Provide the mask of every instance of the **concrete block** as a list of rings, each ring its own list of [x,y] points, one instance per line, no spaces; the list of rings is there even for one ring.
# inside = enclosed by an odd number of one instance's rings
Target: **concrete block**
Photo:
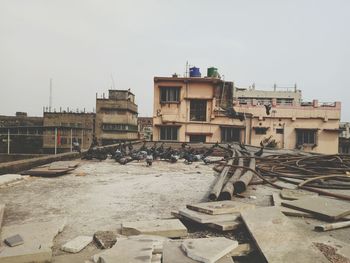
[[[228,201],[223,201],[211,202],[201,203],[197,204],[187,205],[187,208],[196,211],[212,215],[227,214],[238,213],[245,210],[255,208],[254,204],[243,203],[243,202],[227,200]]]
[[[24,244],[24,242],[21,236],[17,234],[13,236],[11,236],[9,237],[4,240],[5,244],[6,244],[11,247],[13,247]]]
[[[181,248],[182,241],[180,240],[169,240],[171,241],[164,242],[164,246],[162,259],[162,263],[197,263],[199,262],[190,258],[189,258]],[[232,257],[228,256],[225,256],[221,258],[215,263],[233,263]]]
[[[187,228],[182,224],[180,220],[176,219],[169,219],[167,220],[155,220],[147,221],[125,222],[122,223],[122,234],[127,236],[132,235],[144,234],[157,235],[172,238],[183,237],[187,236]]]
[[[233,221],[240,217],[239,213],[223,214],[215,215],[211,215],[192,210],[185,208],[181,208],[179,211],[180,215],[182,215],[189,218],[194,221],[204,224],[209,223]]]
[[[93,238],[90,236],[79,236],[68,242],[61,247],[61,250],[72,253],[77,253],[84,249],[84,248],[92,242]]]
[[[189,239],[184,240],[181,247],[185,252],[187,256],[195,260],[205,263],[214,263],[229,253],[238,246],[238,242],[222,237],[217,237],[213,238],[209,238]]]
[[[324,219],[330,221],[334,221],[350,215],[350,202],[343,201],[325,197],[317,196],[319,197],[306,197],[298,200],[292,201],[282,201],[282,205],[286,207],[291,208],[316,215],[319,218]]]
[[[18,225],[7,226],[2,228],[2,237],[5,238],[18,234],[22,236],[24,243],[23,245],[14,247],[5,247],[3,251],[0,254],[0,263],[17,263],[40,262],[51,262],[52,254],[53,239],[58,233],[62,231],[65,225],[65,220],[58,220],[53,221],[49,222],[31,223]]]
[[[284,207],[281,204],[283,200],[281,199],[280,194],[276,193],[273,193],[272,196],[273,203],[275,207],[279,208],[281,212],[285,215],[290,216],[301,217],[310,218],[314,218],[314,215],[304,212],[290,208]]]
[[[272,263],[278,263],[282,262],[287,263],[301,262],[306,263],[312,263],[314,262],[325,263],[329,261],[313,246],[312,242],[308,237],[303,230],[297,227],[276,207],[263,207],[245,211],[241,213],[242,218],[258,247],[264,256],[267,262]]]
[[[314,197],[319,195],[316,193],[311,192],[300,189],[282,189],[280,193],[280,194],[283,199],[292,200],[297,200],[301,198],[308,197]]]
[[[163,243],[169,240],[168,238],[162,236],[150,235],[136,235],[134,236],[129,236],[128,238],[129,240],[133,240],[145,242],[147,241],[149,242],[153,242],[153,254],[162,253],[163,249]]]

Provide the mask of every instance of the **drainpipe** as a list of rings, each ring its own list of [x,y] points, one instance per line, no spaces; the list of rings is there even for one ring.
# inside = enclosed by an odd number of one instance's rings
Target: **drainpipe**
[[[10,152],[10,129],[8,129],[7,144],[7,153],[9,156]]]

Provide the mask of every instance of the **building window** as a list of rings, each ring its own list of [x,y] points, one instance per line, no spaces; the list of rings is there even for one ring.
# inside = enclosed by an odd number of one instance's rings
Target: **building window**
[[[207,105],[207,101],[205,100],[191,100],[190,103],[190,121],[206,121],[206,115]]]
[[[164,127],[160,127],[160,140],[168,140],[177,141],[178,139],[178,127],[170,126],[162,126]]]
[[[284,129],[282,128],[277,128],[276,130],[276,134],[284,134]]]
[[[206,141],[206,135],[190,135],[190,142],[197,142],[195,143],[201,142],[205,143]]]
[[[311,145],[315,145],[316,143],[316,130],[297,130],[297,144],[300,145],[305,145],[303,144]]]
[[[221,127],[221,142],[225,143],[228,142],[240,142],[240,137],[241,129],[229,127]]]
[[[161,103],[177,103],[179,102],[180,92],[180,87],[161,87],[160,90],[160,99]]]
[[[263,127],[256,127],[255,129],[255,133],[258,135],[265,135],[267,132],[267,128]]]

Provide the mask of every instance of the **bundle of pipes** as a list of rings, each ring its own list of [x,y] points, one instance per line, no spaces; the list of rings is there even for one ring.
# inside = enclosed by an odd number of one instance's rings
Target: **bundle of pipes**
[[[286,182],[297,185],[298,188],[346,200],[350,200],[350,196],[338,193],[331,192],[323,189],[350,189],[350,155],[314,155],[308,156],[301,154],[278,154],[261,157],[263,148],[262,149],[254,154],[250,153],[245,150],[241,151],[236,150],[234,156],[225,163],[221,163],[213,168],[217,171],[221,173],[220,174],[209,196],[209,200],[230,200],[235,193],[238,194],[244,192],[249,184],[252,184],[252,180],[254,176],[259,177],[261,181],[279,189],[283,189],[283,187],[276,183],[276,179]],[[245,165],[243,159],[245,159],[249,166]]]

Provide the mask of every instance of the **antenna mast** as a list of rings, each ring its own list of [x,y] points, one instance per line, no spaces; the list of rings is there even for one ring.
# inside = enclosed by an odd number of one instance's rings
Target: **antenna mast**
[[[49,112],[51,112],[52,106],[52,78],[50,78],[50,88],[49,103]]]

